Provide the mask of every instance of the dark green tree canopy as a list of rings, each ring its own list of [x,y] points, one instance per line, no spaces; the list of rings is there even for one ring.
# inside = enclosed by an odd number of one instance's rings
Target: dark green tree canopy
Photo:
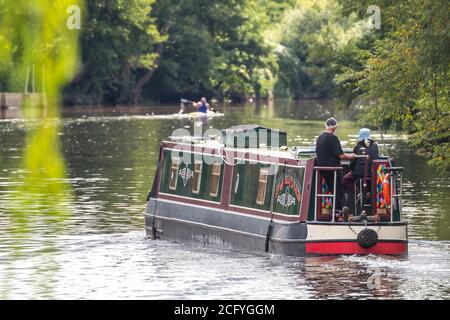
[[[439,0],[376,1],[366,0],[99,0],[87,2],[80,38],[81,59],[77,74],[65,88],[63,96],[66,104],[129,104],[179,101],[181,97],[195,99],[204,96],[224,101],[266,97],[287,98],[337,98],[339,106],[359,111],[361,124],[375,128],[381,127],[407,131],[411,136],[411,143],[430,163],[443,169],[449,169],[450,109],[449,71],[450,59],[450,2]],[[22,46],[19,40],[12,51],[12,58],[0,60],[0,85],[2,91],[22,91],[25,71],[13,67],[23,61]],[[380,9],[381,29],[368,28],[369,7],[375,5]],[[0,22],[8,21],[4,2],[0,0]],[[15,27],[10,25],[4,30],[11,30]]]

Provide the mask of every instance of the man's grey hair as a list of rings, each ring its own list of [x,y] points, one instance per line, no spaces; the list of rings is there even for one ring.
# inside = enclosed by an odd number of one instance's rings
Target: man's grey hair
[[[325,123],[325,128],[328,129],[336,129],[338,127],[338,123],[336,119],[333,117],[328,119],[327,120]]]

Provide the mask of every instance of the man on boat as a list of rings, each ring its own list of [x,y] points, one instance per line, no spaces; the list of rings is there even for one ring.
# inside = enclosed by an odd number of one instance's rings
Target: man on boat
[[[351,171],[342,178],[342,183],[344,187],[344,190],[347,195],[347,205],[350,209],[350,213],[355,214],[355,204],[354,183],[356,179],[366,179],[371,176],[372,161],[379,158],[379,150],[378,146],[371,138],[371,129],[363,128],[359,130],[358,138],[358,142],[353,151],[354,154],[362,156],[368,156],[368,158],[360,157],[353,159],[350,164],[350,169]]]
[[[355,154],[346,154],[343,152],[339,138],[335,134],[338,124],[337,120],[332,117],[327,120],[325,124],[326,131],[318,137],[316,144],[317,165],[321,167],[341,167],[341,160],[351,160],[355,158]],[[342,170],[337,170],[336,173],[337,177],[336,186],[336,210],[341,211],[343,204],[343,198],[342,200],[343,193],[341,181],[342,177]],[[334,171],[321,171],[321,175],[323,176],[330,191],[334,190]]]
[[[194,102],[192,103],[193,107],[198,109],[199,112],[203,113],[207,113],[209,109],[209,104],[207,103],[207,99],[204,97],[202,97],[200,102]]]

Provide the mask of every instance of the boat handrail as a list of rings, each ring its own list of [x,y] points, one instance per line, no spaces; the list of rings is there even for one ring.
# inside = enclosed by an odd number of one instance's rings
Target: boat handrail
[[[354,158],[369,158],[369,155],[354,155]]]
[[[389,179],[390,181],[390,185],[391,207],[391,223],[393,220],[394,210],[398,209],[399,215],[399,219],[401,222],[402,210],[403,188],[403,167],[390,167],[385,170],[392,173]]]
[[[315,199],[314,221],[317,221],[317,203],[319,198],[327,197],[333,199],[332,208],[331,215],[332,213],[332,222],[335,222],[335,213],[336,201],[337,179],[337,172],[343,170],[343,167],[327,167],[315,166],[313,170],[317,172],[315,179],[316,179],[315,188],[315,195],[314,199]],[[326,194],[318,193],[319,177],[321,171],[329,171],[333,172],[334,179],[333,188],[333,193],[331,194]]]
[[[324,167],[316,166],[315,165],[314,170],[319,171],[339,171],[343,170],[343,167]]]

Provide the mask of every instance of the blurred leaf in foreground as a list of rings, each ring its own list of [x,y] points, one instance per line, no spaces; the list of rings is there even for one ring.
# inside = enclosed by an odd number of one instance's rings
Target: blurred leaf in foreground
[[[72,78],[77,68],[78,54],[78,28],[72,28],[77,11],[83,16],[83,2],[79,0],[26,0],[10,1],[0,0],[0,68],[10,70],[12,75],[18,78],[12,83],[27,83],[32,69],[33,86],[39,95],[24,95],[23,115],[27,122],[27,132],[26,145],[17,179],[17,185],[12,191],[14,200],[8,205],[8,211],[11,215],[11,230],[14,234],[26,236],[31,231],[45,234],[52,233],[59,224],[70,211],[69,206],[73,198],[73,192],[66,175],[65,163],[60,150],[58,131],[59,127],[59,93],[63,85]]]

